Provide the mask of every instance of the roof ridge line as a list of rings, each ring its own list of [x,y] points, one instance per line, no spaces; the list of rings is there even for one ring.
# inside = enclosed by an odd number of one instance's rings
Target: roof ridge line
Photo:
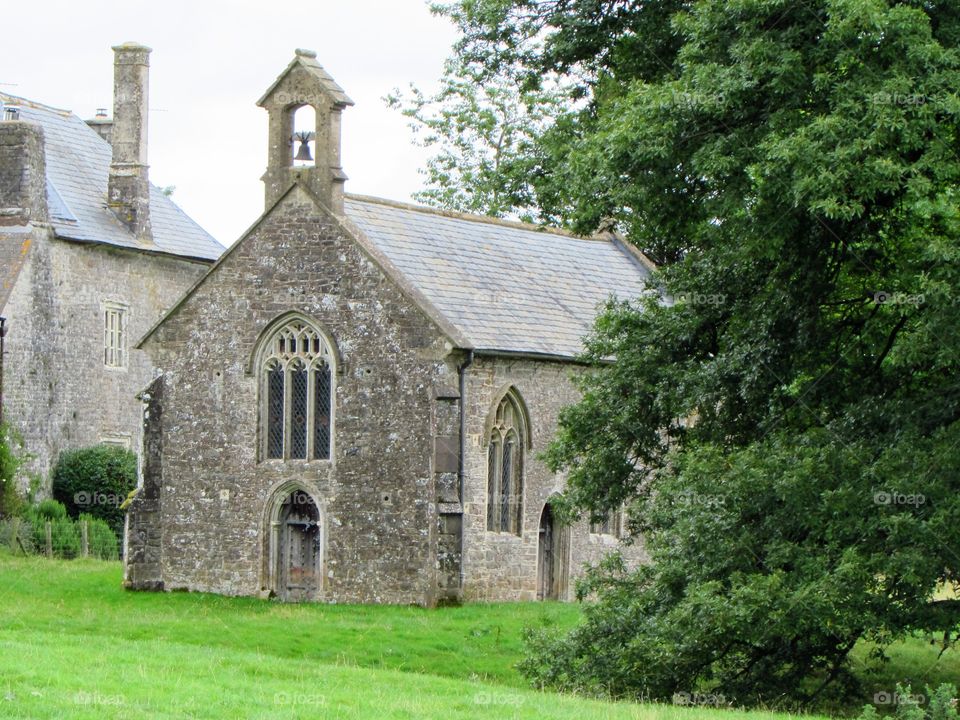
[[[71,110],[52,106],[9,93],[0,91],[0,96],[12,99],[18,101],[18,105],[26,104],[27,105],[36,108],[55,112],[65,116],[75,115]]]
[[[609,232],[605,231],[589,236],[580,235],[564,229],[551,226],[506,219],[473,213],[468,213],[426,206],[374,196],[350,193],[345,193],[345,199],[384,205],[390,207],[446,217],[500,226],[581,240],[612,243],[614,239]]]

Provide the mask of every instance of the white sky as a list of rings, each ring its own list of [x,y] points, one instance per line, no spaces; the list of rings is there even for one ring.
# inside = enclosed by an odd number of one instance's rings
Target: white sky
[[[263,210],[263,187],[260,178],[266,166],[267,114],[254,104],[287,65],[298,47],[316,50],[319,61],[355,102],[343,115],[343,167],[348,176],[347,191],[406,201],[423,183],[417,170],[425,164],[427,152],[413,145],[405,117],[386,108],[381,98],[396,87],[405,88],[411,81],[427,91],[434,89],[455,36],[452,24],[429,13],[426,0],[304,0],[289,2],[258,0],[39,0],[3,3],[3,50],[0,62],[0,90],[70,111],[88,120],[98,107],[112,108],[113,45],[132,40],[151,46],[149,140],[150,177],[157,186],[175,185],[174,201],[222,243],[230,246]]]

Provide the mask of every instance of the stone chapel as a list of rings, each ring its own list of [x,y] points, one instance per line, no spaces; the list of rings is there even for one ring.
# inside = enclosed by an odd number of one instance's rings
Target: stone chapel
[[[585,238],[535,226],[345,194],[340,155],[341,113],[353,103],[309,51],[300,50],[257,104],[267,111],[269,151],[263,215],[138,343],[161,371],[142,395],[145,405],[141,487],[127,510],[125,585],[136,590],[191,590],[307,601],[433,605],[449,601],[567,599],[581,567],[622,546],[631,563],[644,560],[641,543],[621,546],[621,518],[563,527],[554,520],[550,501],[564,485],[538,458],[555,432],[559,411],[579,397],[570,378],[585,369],[576,360],[599,307],[610,297],[635,298],[645,292],[652,265],[642,254],[611,233]]]

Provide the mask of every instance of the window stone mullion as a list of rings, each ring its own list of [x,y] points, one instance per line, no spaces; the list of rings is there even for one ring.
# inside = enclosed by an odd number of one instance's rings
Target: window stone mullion
[[[292,371],[291,373],[292,360],[288,360],[284,365],[284,391],[283,432],[284,444],[283,460],[289,460],[291,456],[292,420]]]
[[[315,373],[316,363],[311,363],[306,365],[307,378],[306,419],[306,458],[308,461],[315,458],[315,433],[316,411],[316,384]]]

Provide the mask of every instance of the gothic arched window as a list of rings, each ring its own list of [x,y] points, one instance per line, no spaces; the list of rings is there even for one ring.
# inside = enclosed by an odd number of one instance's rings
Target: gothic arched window
[[[487,531],[521,534],[522,524],[524,451],[526,436],[524,417],[513,391],[506,394],[497,407],[489,433],[488,446]]]
[[[262,444],[261,457],[268,460],[317,460],[330,458],[331,446],[333,386],[333,355],[328,344],[321,333],[307,322],[297,319],[286,323],[269,336],[262,351],[260,364]]]

